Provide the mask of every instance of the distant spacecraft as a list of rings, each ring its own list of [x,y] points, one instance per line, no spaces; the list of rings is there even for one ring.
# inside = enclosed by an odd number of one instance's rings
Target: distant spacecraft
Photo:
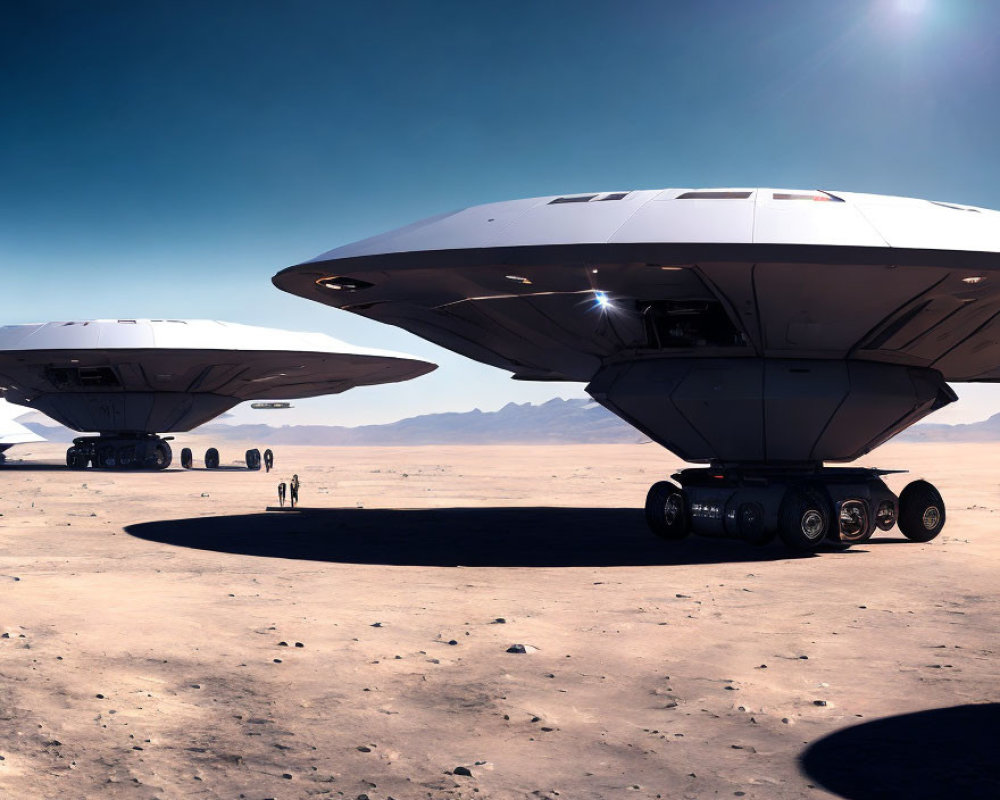
[[[268,409],[289,409],[294,407],[290,402],[252,402],[250,408],[259,410]]]
[[[78,437],[67,453],[67,465],[80,468],[88,466],[163,469],[171,463],[171,446],[157,433],[191,430],[245,400],[308,397],[339,393],[355,387],[408,380],[432,371],[436,365],[392,352],[356,347],[322,334],[293,332],[206,320],[121,320],[56,322],[0,327],[0,390],[8,401],[34,409],[77,431],[98,432],[98,436]]]
[[[43,437],[36,434],[26,427],[15,421],[16,417],[25,413],[24,409],[0,399],[0,462],[4,461],[6,451],[13,446],[19,444],[45,441]]]
[[[945,381],[1000,381],[1000,212],[949,203],[832,191],[726,188],[607,192],[535,198],[467,208],[335,249],[277,274],[272,281],[283,290],[409,330],[446,348],[513,373],[515,379],[581,381],[595,399],[684,460],[709,463],[709,468],[688,469],[651,487],[645,513],[654,533],[679,539],[691,531],[764,543],[776,533],[793,549],[811,550],[826,539],[858,543],[896,524],[911,540],[928,541],[941,532],[946,506],[935,488],[922,480],[910,484],[897,499],[875,470],[825,468],[823,461],[852,461],[956,397]]]

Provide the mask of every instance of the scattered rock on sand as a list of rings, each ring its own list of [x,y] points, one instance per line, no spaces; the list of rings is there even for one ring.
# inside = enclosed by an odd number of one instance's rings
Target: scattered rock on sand
[[[513,644],[505,650],[507,653],[522,654],[527,654],[537,652],[537,648],[530,645],[522,644]]]
[[[472,777],[471,771],[468,767],[462,766],[458,766],[454,768],[453,773],[455,775],[465,776],[468,777]]]

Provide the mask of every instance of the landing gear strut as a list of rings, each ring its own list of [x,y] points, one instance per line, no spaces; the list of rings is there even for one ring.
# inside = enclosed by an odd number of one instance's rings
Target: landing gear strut
[[[646,520],[654,535],[676,541],[692,533],[715,537],[740,539],[755,545],[766,544],[778,536],[788,549],[804,553],[815,549],[825,542],[850,545],[869,540],[876,530],[888,531],[898,522],[901,533],[913,541],[928,542],[940,533],[945,521],[945,505],[938,490],[924,480],[913,481],[897,498],[880,477],[891,471],[856,468],[827,468],[820,466],[727,465],[718,467],[687,469],[672,476],[679,485],[665,481],[654,484],[648,492],[645,508]]]
[[[90,467],[106,469],[163,470],[170,466],[172,459],[172,452],[168,442],[173,437],[160,437],[154,434],[138,433],[134,434],[117,434],[75,438],[71,447],[66,451],[66,466],[75,469],[83,469]]]

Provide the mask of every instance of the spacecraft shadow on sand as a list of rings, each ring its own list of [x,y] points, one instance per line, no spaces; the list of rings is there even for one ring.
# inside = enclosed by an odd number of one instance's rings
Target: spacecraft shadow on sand
[[[966,800],[993,800],[1000,796],[1000,764],[996,757],[996,735],[1000,727],[1000,703],[989,703],[933,709],[868,721],[839,730],[811,744],[799,758],[803,771],[824,788],[847,800],[938,800],[944,796]]]
[[[662,548],[645,530],[642,512],[632,508],[476,507],[428,509],[304,509],[293,512],[219,516],[145,522],[127,526],[124,531],[133,536],[174,546],[245,555],[348,563],[411,566],[558,567],[605,566],[661,566],[726,563],[748,563],[790,559],[789,552],[777,546],[733,549],[725,542],[699,537],[684,541],[675,548]],[[813,555],[791,556],[796,559]]]

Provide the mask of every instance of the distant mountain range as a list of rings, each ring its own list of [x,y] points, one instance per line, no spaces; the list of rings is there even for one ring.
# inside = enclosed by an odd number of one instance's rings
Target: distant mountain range
[[[215,422],[200,427],[195,432],[224,441],[256,442],[262,445],[314,445],[337,446],[367,445],[496,444],[571,444],[644,442],[647,438],[598,404],[588,399],[557,399],[539,405],[510,403],[495,412],[474,411],[423,415],[387,424],[352,427],[317,425],[230,424]],[[951,425],[930,423],[916,425],[896,437],[897,441],[926,442],[979,442],[1000,441],[1000,413],[987,420],[970,424]],[[19,418],[22,424],[50,441],[69,442],[78,434],[50,421],[41,423],[42,415],[35,414]]]
[[[209,423],[197,429],[197,433],[224,441],[249,441],[265,445],[315,445],[338,446],[362,445],[513,444],[629,443],[647,441],[646,437],[598,404],[588,399],[557,399],[539,405],[510,403],[495,412],[474,411],[459,413],[441,413],[418,416],[387,424],[352,427],[317,425],[286,425]],[[44,424],[33,415],[21,419],[22,424],[50,441],[67,442],[80,434],[53,423]]]
[[[900,441],[923,442],[985,442],[1000,441],[1000,414],[996,414],[987,419],[976,423],[950,425],[934,423],[926,423],[913,426],[896,437]]]

